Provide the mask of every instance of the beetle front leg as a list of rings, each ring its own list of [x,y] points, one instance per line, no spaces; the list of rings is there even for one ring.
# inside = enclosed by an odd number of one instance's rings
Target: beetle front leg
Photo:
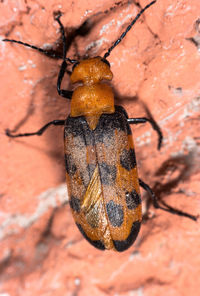
[[[66,71],[67,65],[66,61],[63,61],[63,62],[60,69],[57,81],[57,90],[59,95],[65,98],[70,99],[72,98],[73,91],[61,89],[61,85],[64,75]]]
[[[67,49],[66,42],[66,38],[63,24],[62,23],[60,20],[60,18],[62,14],[60,12],[57,17],[55,19],[58,23],[60,27],[61,34],[62,34],[63,52],[63,61],[58,75],[57,84],[57,90],[59,95],[65,98],[69,99],[73,98],[72,97],[73,92],[69,90],[67,90],[61,89],[61,84],[65,73],[67,68],[67,64],[65,60],[66,58]]]

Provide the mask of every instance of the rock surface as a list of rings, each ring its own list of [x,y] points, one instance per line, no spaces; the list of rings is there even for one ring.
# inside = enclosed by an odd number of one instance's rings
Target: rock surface
[[[58,96],[56,90],[56,82],[60,61],[54,60],[22,46],[1,42],[0,47],[1,69],[0,73],[1,89],[1,142],[0,153],[1,159],[0,240],[0,296],[44,296],[93,295],[148,296],[167,295],[176,296],[197,295],[200,287],[200,232],[199,223],[154,209],[143,191],[144,222],[136,243],[124,253],[104,252],[95,249],[84,240],[74,224],[67,201],[67,194],[64,182],[65,176],[63,160],[63,127],[52,127],[41,137],[11,139],[5,136],[4,130],[8,128],[17,132],[35,131],[47,122],[56,119],[63,119],[69,114],[70,104]],[[159,198],[171,205],[195,215],[200,214],[200,174],[199,170],[200,154],[200,117],[200,27],[199,22],[200,1],[158,0],[137,23],[122,42],[113,51],[109,58],[114,76],[112,83],[116,96],[116,102],[124,106],[131,117],[153,116],[162,129],[164,136],[164,143],[161,150],[157,151],[157,135],[148,124],[139,126],[133,128],[139,172],[140,177],[152,187]],[[139,1],[138,7],[129,1],[98,0],[94,1],[86,0],[68,1],[48,0],[28,1],[13,0],[0,2],[0,29],[2,39],[6,37],[16,39],[46,48],[59,47],[60,36],[57,23],[53,20],[53,13],[59,10],[63,12],[62,21],[65,26],[70,46],[68,56],[101,55],[121,33],[140,8],[145,6],[148,1]],[[82,36],[78,35],[74,39],[74,31],[87,20]],[[62,87],[70,87],[67,75]]]

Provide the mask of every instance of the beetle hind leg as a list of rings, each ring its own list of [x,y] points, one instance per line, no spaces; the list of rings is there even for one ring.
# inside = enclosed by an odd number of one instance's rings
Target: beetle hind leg
[[[195,221],[197,221],[198,216],[195,216],[182,211],[177,209],[170,206],[165,203],[162,204],[165,206],[160,205],[157,198],[151,188],[145,183],[140,179],[139,180],[139,184],[143,189],[149,193],[153,203],[153,205],[155,208],[163,210],[171,213],[172,214],[173,214],[186,217],[191,219]]]

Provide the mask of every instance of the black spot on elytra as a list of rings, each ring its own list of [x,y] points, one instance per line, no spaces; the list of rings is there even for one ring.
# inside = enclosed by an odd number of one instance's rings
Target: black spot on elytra
[[[119,204],[113,203],[115,202],[111,200],[106,204],[106,208],[109,220],[112,225],[112,226],[116,227],[120,227],[123,222],[124,218],[123,207]]]
[[[130,149],[128,150],[124,149],[121,154],[120,157],[120,163],[122,167],[129,171],[135,167],[136,165],[136,161],[134,149]]]
[[[95,145],[94,140],[94,132],[91,130],[90,129],[84,116],[72,117],[68,116],[68,117],[65,124],[65,137],[70,134],[74,136],[72,137],[79,137],[80,144],[82,148],[82,146]]]
[[[133,209],[137,208],[138,205],[141,204],[141,198],[139,194],[134,190],[130,191],[132,192],[126,192],[126,202],[128,209],[132,210]]]
[[[73,208],[71,209],[78,213],[80,212],[80,199],[77,198],[73,196],[71,196],[69,203],[71,208]]]
[[[127,123],[128,115],[125,109],[121,106],[115,105],[115,112],[117,112],[124,115],[126,119],[126,134],[128,135],[132,135],[131,127],[130,126],[128,122]]]
[[[75,173],[77,169],[76,165],[75,164],[71,155],[69,154],[65,154],[65,165],[67,173],[71,176],[73,176]]]
[[[106,144],[104,139],[106,138],[106,139],[114,137],[115,133],[116,130],[121,131],[122,131],[126,134],[130,133],[129,132],[129,124],[127,123],[127,119],[124,113],[121,109],[121,106],[119,109],[116,105],[117,109],[114,113],[110,114],[102,114],[99,121],[97,126],[95,130],[95,142],[98,143],[98,142]]]
[[[128,115],[126,111],[122,106],[116,105],[115,106],[115,112],[122,114],[127,118],[125,119],[128,119]]]
[[[135,221],[137,222],[134,222],[132,226],[131,231],[127,239],[125,240],[114,240],[113,243],[115,247],[116,250],[120,252],[124,251],[130,247],[134,242],[137,237],[137,236],[139,232],[141,223],[139,221]]]
[[[84,116],[72,117],[68,116],[65,123],[65,137],[71,133],[74,137],[79,137],[80,139],[81,146],[83,145],[88,146],[86,145],[91,145],[95,146],[98,143],[104,143],[106,146],[105,139],[110,139],[108,138],[114,137],[115,130],[123,131],[126,135],[131,134],[130,126],[127,121],[128,116],[124,108],[120,106],[115,106],[115,112],[111,114],[105,114],[103,113],[100,117],[99,121],[95,130],[91,130]]]
[[[79,230],[87,241],[95,247],[102,250],[105,250],[105,247],[103,243],[99,240],[93,240],[88,237],[80,224],[76,223],[76,224],[79,229]]]
[[[113,165],[109,165],[104,162],[98,164],[99,168],[100,177],[101,181],[102,184],[107,185],[111,185],[115,182],[117,171],[116,167]]]

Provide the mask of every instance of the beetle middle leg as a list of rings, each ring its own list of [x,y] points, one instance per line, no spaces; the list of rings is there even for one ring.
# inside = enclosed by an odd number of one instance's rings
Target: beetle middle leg
[[[64,125],[65,121],[66,120],[54,120],[46,124],[41,128],[38,131],[30,133],[17,134],[13,134],[9,129],[5,129],[7,130],[5,131],[7,136],[10,137],[14,138],[19,137],[24,137],[37,135],[38,136],[42,135],[46,130],[49,126],[53,125],[57,126]]]
[[[143,189],[149,193],[153,203],[153,205],[156,209],[160,209],[171,213],[172,214],[173,214],[186,217],[191,219],[195,221],[197,221],[197,219],[198,217],[187,213],[180,210],[174,208],[166,204],[165,203],[165,207],[159,204],[157,198],[151,188],[144,182],[140,179],[139,180],[139,184]]]
[[[160,150],[162,144],[163,136],[160,128],[156,122],[152,119],[146,118],[147,117],[144,117],[140,118],[128,118],[127,120],[129,124],[136,124],[149,122],[154,130],[157,132],[158,136],[158,150]]]

